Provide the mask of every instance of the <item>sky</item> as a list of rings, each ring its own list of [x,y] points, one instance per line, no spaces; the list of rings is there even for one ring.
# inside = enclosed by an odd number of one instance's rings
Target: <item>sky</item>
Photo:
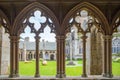
[[[34,16],[32,16],[29,18],[29,22],[32,23],[34,23],[34,27],[37,31],[41,26],[40,22],[41,23],[47,22],[46,21],[46,19],[43,15],[41,18],[41,12],[37,10],[37,11],[34,12]],[[54,42],[56,41],[55,36],[55,34],[54,33],[50,33],[50,29],[51,30],[49,26],[46,26],[44,29],[44,33],[40,33],[39,37],[40,36],[41,37],[40,40],[41,42],[44,38],[45,41]],[[25,37],[29,37],[30,41],[33,42],[36,40],[34,38],[35,34],[31,33],[30,34],[31,30],[29,26],[26,26],[26,28],[24,30],[25,33],[22,33],[20,36],[22,41],[23,40],[24,40]],[[52,22],[51,20],[50,22]]]
[[[38,30],[41,28],[41,24],[39,23],[45,23],[47,19],[46,18],[45,16],[41,16],[41,11],[37,10],[34,12],[34,16],[30,16],[29,21],[30,23],[34,23],[34,27],[37,31]],[[49,26],[46,26],[44,30],[44,33],[40,33],[40,35],[38,35],[42,38],[40,39],[42,42],[43,38],[45,41],[54,42],[56,41],[55,36],[55,34],[54,33],[50,33],[50,29],[51,30]],[[81,27],[84,31],[85,30],[89,27],[87,26],[86,25],[88,21],[88,12],[84,10],[82,11],[81,11],[80,15],[81,13],[81,17],[79,16],[75,18],[76,22],[81,23]],[[31,42],[35,41],[34,36],[36,36],[32,33],[30,33],[31,31],[30,27],[28,26],[27,25],[24,31],[26,33],[22,33],[21,36],[20,34],[21,38],[24,38],[20,40],[22,40],[26,37],[29,37],[30,41],[33,41]],[[50,23],[53,23],[51,19],[50,18],[48,19]],[[26,20],[25,21],[26,23]]]
[[[56,41],[55,36],[55,34],[54,33],[50,33],[50,29],[49,26],[46,26],[44,30],[44,33],[40,33],[39,37],[40,36],[41,37],[40,40],[41,42],[44,38],[45,41],[54,42]],[[20,40],[23,40],[25,37],[29,37],[30,41],[33,42],[36,40],[34,38],[35,34],[34,33],[30,33],[31,31],[29,26],[28,25],[25,29],[25,33],[23,33],[19,36],[22,38],[24,38]]]

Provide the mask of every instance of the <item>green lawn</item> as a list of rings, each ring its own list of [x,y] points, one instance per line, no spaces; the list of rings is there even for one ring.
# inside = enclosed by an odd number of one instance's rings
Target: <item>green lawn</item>
[[[20,61],[19,64],[20,75],[33,76],[34,76],[35,72],[35,61],[32,61],[27,63]],[[49,63],[45,66],[44,67],[41,63],[41,60],[40,63],[40,75],[55,76],[56,74],[56,61],[46,61]],[[77,61],[78,65],[79,66],[66,66],[66,75],[69,76],[80,76],[82,73],[82,61]],[[113,75],[119,75],[120,77],[120,63],[117,62],[113,62],[113,69],[112,67],[113,71]],[[69,61],[66,61],[66,65],[68,62]]]
[[[28,75],[32,76],[30,75],[34,76],[35,72],[35,61],[31,61],[26,63],[21,61],[20,60],[19,65],[20,75],[23,75],[30,76]],[[45,66],[42,65],[40,60],[40,74],[43,75],[51,76],[56,75],[56,61],[47,61],[48,64]],[[71,66],[66,66],[66,74],[69,76],[77,76],[81,75],[82,71],[82,66],[75,66],[77,67]],[[82,61],[78,61],[77,60],[78,64],[82,64]],[[69,61],[66,61],[66,65],[68,62]]]
[[[113,75],[120,76],[120,62],[112,62],[112,69]]]

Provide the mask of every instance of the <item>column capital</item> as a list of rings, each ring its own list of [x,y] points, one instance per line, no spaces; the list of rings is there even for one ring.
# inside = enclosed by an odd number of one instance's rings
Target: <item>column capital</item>
[[[56,36],[56,39],[61,39],[62,40],[66,38],[65,36]]]
[[[86,34],[84,37],[84,35],[80,38],[84,39],[88,39],[87,38]]]
[[[19,36],[9,36],[10,40],[13,42],[18,42],[20,38]]]
[[[104,35],[103,38],[106,39],[112,39],[114,37],[111,35]]]
[[[18,36],[11,36],[8,38],[13,39],[20,39],[20,37]]]
[[[40,39],[42,37],[38,36],[33,37],[36,39]]]

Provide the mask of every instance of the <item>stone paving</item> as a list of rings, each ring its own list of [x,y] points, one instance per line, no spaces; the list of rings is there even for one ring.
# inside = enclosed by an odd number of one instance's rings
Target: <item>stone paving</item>
[[[101,76],[89,76],[85,78],[77,76],[78,77],[73,76],[75,77],[69,77],[69,76],[65,78],[58,78],[52,77],[42,76],[38,78],[35,78],[31,76],[32,77],[28,76],[30,77],[26,76],[22,76],[14,78],[8,78],[8,75],[2,75],[1,77],[0,75],[0,80],[120,80],[120,76],[116,76],[112,78],[101,77],[103,76],[99,75]]]

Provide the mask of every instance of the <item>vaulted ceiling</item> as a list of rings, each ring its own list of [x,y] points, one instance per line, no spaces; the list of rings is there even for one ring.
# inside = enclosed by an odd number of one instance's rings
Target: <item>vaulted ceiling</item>
[[[43,4],[49,8],[57,17],[59,21],[60,22],[61,22],[67,13],[74,7],[78,4],[82,2],[88,2],[92,4],[101,10],[103,13],[107,18],[110,24],[112,20],[112,19],[120,9],[120,0],[0,0],[0,9],[6,14],[9,19],[10,23],[13,23],[15,18],[16,18],[16,17],[20,12],[23,9],[28,5],[36,1],[37,2],[41,2],[39,3]]]

